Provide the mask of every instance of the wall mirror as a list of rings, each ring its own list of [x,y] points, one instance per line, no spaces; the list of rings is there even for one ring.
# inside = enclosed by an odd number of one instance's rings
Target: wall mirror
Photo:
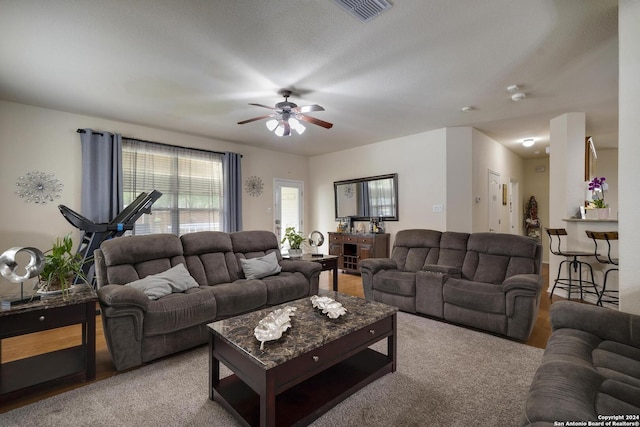
[[[354,220],[368,220],[372,218],[380,218],[385,221],[398,221],[398,178],[397,174],[382,175],[334,182],[335,219],[350,217]]]

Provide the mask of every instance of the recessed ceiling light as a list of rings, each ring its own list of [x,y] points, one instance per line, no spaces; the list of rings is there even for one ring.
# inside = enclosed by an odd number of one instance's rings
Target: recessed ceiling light
[[[517,92],[512,95],[511,99],[516,102],[521,100],[525,98],[526,97],[526,93],[522,92]]]
[[[535,141],[533,138],[527,138],[522,141],[522,145],[525,147],[530,147],[534,145]]]

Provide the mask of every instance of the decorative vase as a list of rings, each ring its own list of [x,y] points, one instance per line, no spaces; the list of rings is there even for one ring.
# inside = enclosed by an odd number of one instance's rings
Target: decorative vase
[[[289,249],[289,256],[292,258],[300,258],[302,255],[302,249]]]
[[[596,209],[597,211],[598,219],[608,219],[610,214],[610,208],[606,207],[608,208],[600,208]]]

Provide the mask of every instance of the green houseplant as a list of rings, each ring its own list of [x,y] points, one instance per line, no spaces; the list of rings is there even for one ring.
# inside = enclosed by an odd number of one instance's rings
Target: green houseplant
[[[296,232],[294,227],[287,227],[285,230],[284,236],[281,241],[281,244],[284,244],[286,240],[289,245],[289,256],[294,257],[300,257],[302,254],[301,245],[304,240],[302,232]]]
[[[72,252],[73,244],[70,234],[62,238],[57,238],[51,249],[45,252],[45,263],[39,279],[41,292],[53,292],[60,291],[66,293],[77,275],[85,283],[86,279],[82,270],[83,263],[83,259],[80,254]]]

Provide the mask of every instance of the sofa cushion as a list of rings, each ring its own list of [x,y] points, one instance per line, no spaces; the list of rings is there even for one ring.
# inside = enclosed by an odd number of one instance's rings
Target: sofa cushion
[[[178,265],[158,274],[150,275],[143,278],[127,284],[126,285],[141,291],[150,298],[154,300],[174,292],[182,292],[194,287],[198,287],[198,284],[189,273],[183,263]]]
[[[283,272],[279,274],[265,277],[262,280],[266,286],[267,292],[267,305],[274,305],[293,300],[302,298],[309,295],[309,282],[301,272]]]
[[[468,239],[468,249],[462,271],[463,277],[470,280],[498,284],[502,283],[506,278],[520,274],[538,274],[537,268],[538,242],[534,239],[516,235],[496,233],[474,233]]]
[[[125,236],[102,242],[100,247],[106,270],[106,283],[123,285],[153,274],[164,272],[172,267],[185,262],[183,255],[182,245],[178,236],[171,234],[156,234],[143,236]]]
[[[144,335],[160,335],[184,329],[200,324],[213,321],[216,317],[217,313],[217,303],[213,292],[209,289],[205,287],[192,288],[183,293],[173,293],[150,303],[145,314],[143,329]]]
[[[262,280],[239,280],[232,283],[227,283],[215,285],[208,287],[214,293],[217,305],[217,313],[219,318],[233,316],[258,309],[264,307],[267,303],[267,288]]]
[[[597,414],[636,414],[640,412],[640,349],[626,344],[602,339],[586,331],[565,328],[554,331],[548,342],[541,364],[534,377],[527,402],[526,415],[528,420],[545,420],[549,422],[560,419],[571,420],[597,420]]]
[[[410,296],[415,296],[415,291],[416,273],[396,270],[385,270],[377,273],[373,278],[373,289],[378,291],[397,295]]]
[[[282,270],[278,262],[276,253],[272,252],[264,256],[248,259],[241,258],[240,261],[246,279],[258,279],[277,274]]]
[[[500,286],[487,283],[475,282],[462,279],[450,278],[445,282],[443,289],[443,296],[444,302],[458,306],[468,308],[482,312],[500,314],[505,314],[506,306],[505,299],[505,295]]]
[[[426,264],[436,264],[438,257],[441,232],[432,230],[413,229],[415,230],[402,230],[397,233],[395,238],[393,251],[391,257],[396,263],[399,270],[410,271],[414,272],[418,271]]]
[[[462,268],[467,249],[467,242],[470,236],[468,233],[454,232],[443,232],[441,238],[439,256],[436,265],[449,266],[458,268]]]
[[[188,233],[181,236],[181,240],[184,248],[184,254],[187,267],[194,278],[200,285],[212,285],[233,282],[239,278],[237,261],[233,252],[231,240],[228,233],[208,231],[193,233]]]

